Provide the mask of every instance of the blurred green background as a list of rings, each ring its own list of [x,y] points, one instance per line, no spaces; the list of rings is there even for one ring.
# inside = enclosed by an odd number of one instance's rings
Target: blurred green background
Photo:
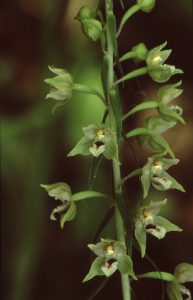
[[[65,300],[85,300],[91,291],[101,281],[97,279],[82,286],[81,282],[88,270],[90,262],[89,253],[85,245],[91,242],[100,220],[109,205],[102,200],[81,203],[78,216],[74,222],[68,223],[62,232],[57,223],[51,222],[48,218],[55,204],[40,187],[40,183],[49,183],[64,181],[70,184],[74,193],[88,188],[88,176],[91,159],[82,157],[66,158],[67,154],[82,135],[82,127],[101,120],[104,108],[95,96],[80,95],[74,93],[71,101],[54,115],[50,114],[54,101],[44,99],[49,90],[44,81],[50,74],[47,66],[51,65],[68,69],[72,74],[76,82],[84,83],[100,89],[100,62],[101,56],[99,44],[90,42],[83,36],[78,22],[73,19],[82,4],[89,4],[95,8],[96,1],[76,0],[5,0],[0,3],[0,36],[1,46],[0,50],[1,124],[1,170],[2,196],[1,209],[2,295],[4,300]],[[158,241],[150,237],[148,241],[148,252],[161,270],[172,272],[176,264],[184,261],[193,263],[193,151],[192,56],[191,35],[192,5],[191,0],[158,0],[156,8],[151,14],[138,13],[125,27],[119,41],[121,54],[142,40],[150,48],[160,44],[164,41],[168,40],[168,47],[174,49],[169,62],[184,70],[183,81],[184,92],[179,101],[184,110],[184,116],[187,123],[186,127],[179,125],[169,133],[167,137],[181,163],[170,172],[184,185],[188,193],[170,192],[166,194],[169,201],[168,209],[164,213],[185,230],[180,234],[168,234],[164,240]],[[132,80],[121,92],[124,110],[128,111],[133,105],[148,97],[153,97],[157,87],[149,78],[141,78],[137,80]],[[134,283],[135,299],[161,300],[161,283],[149,280]],[[98,295],[97,299],[105,299],[109,297],[121,299],[118,275],[114,275],[102,292]],[[96,181],[96,187],[102,191],[108,190],[110,181],[109,162],[103,162]],[[122,171],[126,173],[136,167],[135,162],[130,152],[123,146],[123,158],[127,167]],[[140,196],[138,182],[134,180],[126,186],[131,200],[135,201]],[[153,269],[145,260],[143,265],[136,252],[134,256],[137,273]],[[130,119],[125,128],[132,129],[143,120],[146,114]],[[141,164],[145,162],[147,150],[143,150],[136,144],[136,153]],[[122,10],[117,0],[115,8],[119,21],[122,14]],[[124,66],[124,72],[135,66],[127,62]],[[134,0],[124,1],[127,7],[134,3]],[[161,195],[154,194],[155,199]],[[106,230],[111,232],[111,226]]]

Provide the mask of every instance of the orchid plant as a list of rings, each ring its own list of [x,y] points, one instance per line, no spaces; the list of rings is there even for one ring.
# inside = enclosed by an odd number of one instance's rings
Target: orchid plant
[[[166,49],[167,41],[149,50],[143,42],[133,46],[131,50],[121,56],[119,55],[118,38],[130,17],[139,11],[150,13],[156,4],[156,0],[136,0],[136,3],[126,11],[123,2],[119,0],[124,12],[118,27],[113,5],[114,0],[99,0],[96,9],[86,6],[80,8],[75,18],[80,24],[84,35],[93,42],[100,41],[103,58],[101,64],[101,80],[103,88],[103,93],[85,84],[75,83],[70,73],[66,70],[53,67],[48,67],[55,76],[44,81],[50,85],[51,89],[46,98],[54,99],[54,111],[65,104],[72,97],[74,91],[84,93],[95,94],[104,105],[104,115],[97,124],[90,124],[83,128],[83,135],[67,156],[73,156],[77,155],[92,156],[98,168],[101,156],[112,162],[113,176],[113,186],[112,196],[90,189],[73,194],[69,185],[64,182],[40,185],[47,191],[49,196],[61,202],[51,213],[50,219],[56,221],[59,215],[61,228],[63,228],[66,222],[75,219],[77,212],[77,204],[85,199],[97,197],[101,197],[106,201],[110,201],[116,229],[116,233],[114,237],[101,238],[97,243],[87,245],[96,256],[91,265],[88,273],[82,281],[86,282],[96,276],[111,277],[116,272],[120,272],[123,300],[131,300],[131,281],[143,278],[153,278],[167,281],[167,293],[170,300],[182,300],[185,294],[188,300],[192,298],[190,292],[183,284],[189,281],[193,281],[193,265],[184,262],[176,267],[174,274],[163,272],[151,272],[139,275],[135,274],[135,266],[133,265],[131,248],[135,246],[136,250],[140,252],[142,258],[146,256],[146,246],[148,235],[152,235],[158,239],[163,239],[168,232],[183,230],[160,215],[161,208],[167,204],[167,199],[156,201],[151,201],[151,186],[160,192],[164,192],[170,189],[176,189],[184,193],[184,188],[168,172],[169,167],[176,166],[179,162],[170,146],[162,134],[172,128],[178,123],[185,124],[182,114],[182,108],[170,103],[180,96],[182,89],[180,89],[181,81],[170,84],[164,84],[173,76],[184,72],[174,66],[165,63],[172,51]],[[137,105],[127,112],[123,113],[119,89],[125,87],[121,83],[140,76],[149,75],[151,80],[163,85],[158,90],[154,99],[145,101]],[[145,143],[150,148],[152,155],[147,158],[147,162],[139,168],[131,172],[124,178],[121,174],[122,162],[120,147],[122,141],[134,138],[138,139],[141,144]],[[128,216],[124,213],[127,210],[123,192],[123,186],[125,182],[135,176],[139,176],[143,193],[134,210],[130,212],[130,228],[128,228]],[[148,109],[157,109],[157,113],[147,118],[139,128],[134,128],[126,133],[124,129],[124,123],[131,115]],[[140,62],[143,66],[120,76],[116,69],[122,70],[122,63],[129,59]],[[104,228],[100,228],[97,239]]]

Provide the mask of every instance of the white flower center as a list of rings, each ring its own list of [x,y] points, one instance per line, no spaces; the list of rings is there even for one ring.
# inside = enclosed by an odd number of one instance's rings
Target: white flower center
[[[153,57],[152,62],[157,63],[161,62],[162,60],[161,56],[159,55],[155,55],[157,56]]]
[[[152,167],[153,174],[154,173],[155,173],[159,171],[162,171],[163,169],[163,162],[159,161],[156,162],[155,161]]]
[[[103,129],[101,129],[97,131],[96,135],[98,139],[100,139],[104,138],[105,135]]]
[[[111,255],[114,254],[114,250],[113,246],[109,245],[111,246],[108,246],[106,250],[107,254],[107,255]]]
[[[153,217],[151,212],[147,210],[144,210],[143,213],[143,217],[147,220],[153,220]]]

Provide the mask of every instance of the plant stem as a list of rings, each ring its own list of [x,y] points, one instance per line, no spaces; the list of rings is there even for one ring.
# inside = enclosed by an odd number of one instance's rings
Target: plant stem
[[[108,76],[108,85],[109,89],[108,94],[109,112],[109,116],[110,124],[112,129],[116,134],[116,120],[112,107],[111,91],[115,89],[113,85],[114,79],[114,71],[113,67],[114,63],[113,56],[113,48],[111,36],[111,28],[109,28],[108,19],[108,13],[111,12],[112,4],[112,0],[105,0],[106,8],[106,15],[107,25],[106,29],[107,37],[107,50],[109,59]],[[122,242],[126,247],[125,236],[125,230],[122,218],[117,204],[118,200],[122,197],[122,188],[119,184],[121,180],[121,175],[120,168],[119,159],[115,160],[117,161],[113,160],[113,165],[114,187],[116,201],[115,210],[115,222],[118,241]],[[129,278],[127,274],[121,274],[121,282],[122,288],[123,300],[131,300],[130,287]],[[117,144],[118,142],[118,137],[117,139]]]
[[[124,81],[134,78],[144,75],[148,73],[148,71],[147,67],[143,67],[132,71],[121,78],[114,83],[114,85],[116,85]]]
[[[139,6],[141,5],[136,4],[134,5],[128,10],[126,12],[123,16],[121,20],[121,22],[119,28],[117,32],[117,37],[119,36],[121,32],[123,27],[129,18],[138,11],[139,11],[141,7]]]

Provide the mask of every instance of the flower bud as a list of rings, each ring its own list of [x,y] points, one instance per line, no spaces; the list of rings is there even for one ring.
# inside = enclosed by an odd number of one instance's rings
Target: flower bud
[[[135,54],[135,58],[138,60],[146,60],[146,59],[148,52],[147,48],[144,43],[139,43],[139,44],[135,46],[132,48],[132,52],[136,53]]]
[[[99,20],[95,19],[95,11],[90,8],[87,6],[83,6],[79,11],[76,17],[74,18],[80,21],[83,33],[89,38],[93,40],[94,41],[96,41],[101,37],[103,30],[101,22]]]
[[[101,22],[93,18],[89,18],[91,19],[82,19],[81,22],[82,29],[84,33],[86,36],[94,41],[97,41],[101,36],[103,31]]]
[[[154,8],[155,4],[156,1],[154,0],[137,0],[137,5],[138,3],[141,7],[141,10],[148,13],[149,12]]]
[[[89,7],[85,5],[86,6],[81,7],[78,13],[75,18],[76,19],[81,21],[86,18],[93,18],[94,16],[94,11]]]

